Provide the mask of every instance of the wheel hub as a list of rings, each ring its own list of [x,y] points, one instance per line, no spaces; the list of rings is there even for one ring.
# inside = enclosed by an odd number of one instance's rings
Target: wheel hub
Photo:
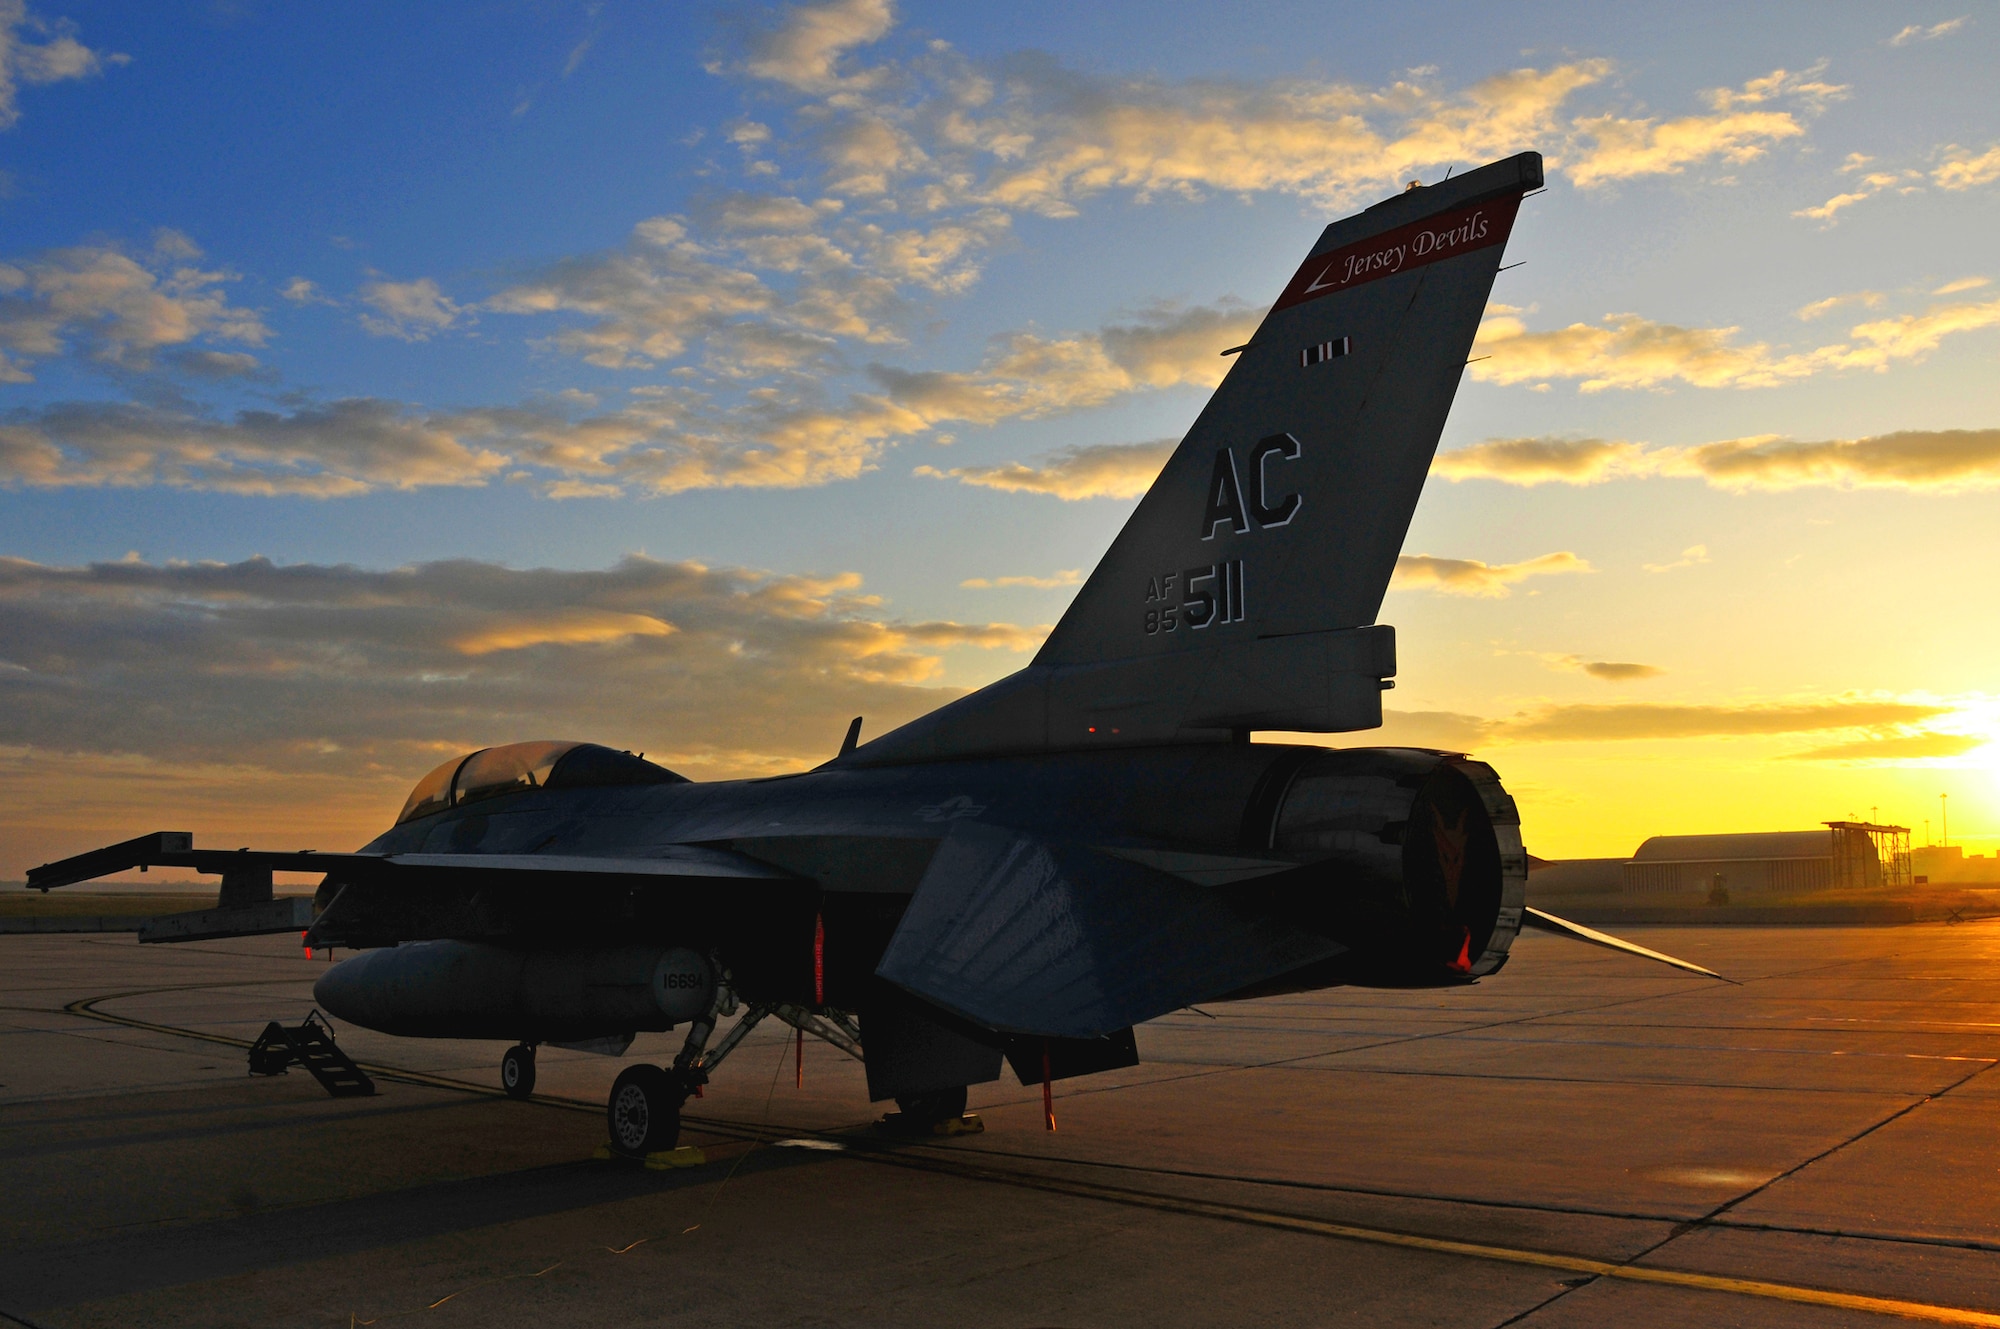
[[[638,1085],[628,1085],[617,1096],[613,1110],[613,1124],[620,1145],[629,1150],[637,1150],[644,1145],[650,1125],[650,1106],[643,1090]]]

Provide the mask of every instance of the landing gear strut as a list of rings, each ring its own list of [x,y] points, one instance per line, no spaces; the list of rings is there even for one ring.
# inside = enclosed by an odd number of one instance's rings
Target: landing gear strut
[[[717,1019],[736,1010],[735,997],[720,983],[709,1009],[691,1024],[683,1046],[670,1069],[641,1064],[626,1068],[615,1080],[607,1106],[607,1122],[612,1150],[635,1158],[676,1148],[682,1106],[708,1079],[708,1069],[720,1062],[763,1017],[768,1008],[753,1005],[712,1053],[705,1050]]]
[[[501,1064],[501,1082],[506,1095],[516,1099],[526,1099],[532,1094],[536,1076],[535,1050],[532,1045],[522,1044],[509,1049],[503,1056]]]
[[[634,1158],[673,1149],[677,1145],[681,1107],[707,1083],[711,1073],[765,1017],[770,1016],[834,1045],[859,1060],[863,1055],[860,1032],[851,1017],[836,1011],[785,1004],[751,1004],[739,1021],[712,1049],[707,1046],[718,1020],[736,1012],[736,998],[725,983],[719,983],[710,1009],[691,1023],[682,1048],[669,1069],[639,1064],[623,1070],[614,1083],[606,1111],[612,1150]],[[964,1090],[958,1089],[955,1108],[949,1101],[938,1104],[939,1121],[959,1114],[964,1110]]]

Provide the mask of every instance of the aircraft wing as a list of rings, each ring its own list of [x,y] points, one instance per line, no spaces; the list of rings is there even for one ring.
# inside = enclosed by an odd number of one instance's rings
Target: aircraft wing
[[[486,896],[529,898],[553,889],[638,887],[737,881],[797,882],[792,873],[742,854],[695,845],[652,846],[643,855],[611,856],[509,854],[395,854],[195,849],[191,833],[161,831],[30,869],[27,886],[44,891],[136,868],[179,867],[222,877],[217,908],[156,917],[139,931],[141,942],[176,942],[310,930],[307,940],[314,945],[345,944],[353,934],[376,939],[387,919],[387,942],[405,928],[422,937],[441,929],[478,931],[512,925],[512,915],[497,916],[473,903]],[[341,889],[316,919],[310,901],[273,894],[272,872],[322,872]]]
[[[687,877],[717,879],[787,879],[792,874],[741,854],[693,845],[663,845],[642,856],[599,856],[515,854],[409,854],[327,853],[315,851],[196,850],[191,833],[161,831],[30,869],[26,886],[44,891],[136,868],[157,866],[190,868],[200,873],[230,875],[243,871],[336,872],[352,877],[434,881],[465,876],[575,874],[626,877]]]
[[[879,976],[967,1020],[1002,1033],[1072,1039],[1097,1038],[1197,1002],[1224,995],[1341,953],[1341,945],[1232,905],[1229,896],[1109,850],[1048,843],[1011,830],[960,820],[939,847],[877,969]]]

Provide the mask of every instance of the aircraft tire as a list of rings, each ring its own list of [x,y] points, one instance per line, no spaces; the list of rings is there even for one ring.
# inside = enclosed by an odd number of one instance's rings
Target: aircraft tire
[[[967,1100],[967,1087],[959,1086],[954,1088],[905,1097],[898,1096],[895,1100],[900,1111],[910,1124],[927,1128],[941,1122],[964,1116]]]
[[[526,1099],[532,1094],[536,1077],[535,1049],[524,1044],[511,1048],[503,1055],[500,1076],[503,1089],[510,1098]]]
[[[671,1074],[659,1067],[641,1064],[628,1067],[615,1080],[607,1106],[607,1122],[612,1150],[635,1158],[675,1148],[680,1126],[680,1108],[684,1097]]]

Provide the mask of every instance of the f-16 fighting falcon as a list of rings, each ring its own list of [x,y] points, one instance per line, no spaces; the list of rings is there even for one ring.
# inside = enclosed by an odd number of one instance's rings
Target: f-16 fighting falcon
[[[221,875],[219,908],[162,921],[154,940],[281,931],[310,922],[307,945],[359,949],[319,978],[314,996],[333,1017],[393,1035],[508,1040],[501,1080],[510,1093],[530,1093],[538,1043],[623,1053],[639,1031],[687,1030],[672,1066],[630,1065],[617,1078],[606,1109],[613,1148],[636,1156],[674,1147],[682,1105],[756,1023],[773,1017],[863,1059],[871,1099],[895,1099],[907,1124],[941,1124],[963,1113],[967,1088],[1012,1069],[1028,1084],[1136,1064],[1134,1025],[1193,1004],[1342,985],[1451,986],[1495,975],[1524,921],[1674,962],[1524,908],[1527,863],[1515,804],[1489,766],[1450,751],[1257,744],[1253,731],[1351,732],[1376,727],[1397,666],[1393,628],[1375,622],[1522,198],[1542,186],[1541,157],[1529,152],[1396,196],[1327,226],[1250,341],[1234,348],[1228,374],[1029,666],[865,744],[856,719],[836,757],[814,770],[772,778],[698,784],[612,745],[550,741],[491,747],[445,763],[419,781],[391,828],[354,854],[198,850],[187,833],[160,832],[33,870],[29,885],[46,889],[147,864]],[[272,896],[273,870],[324,872],[310,911]]]

